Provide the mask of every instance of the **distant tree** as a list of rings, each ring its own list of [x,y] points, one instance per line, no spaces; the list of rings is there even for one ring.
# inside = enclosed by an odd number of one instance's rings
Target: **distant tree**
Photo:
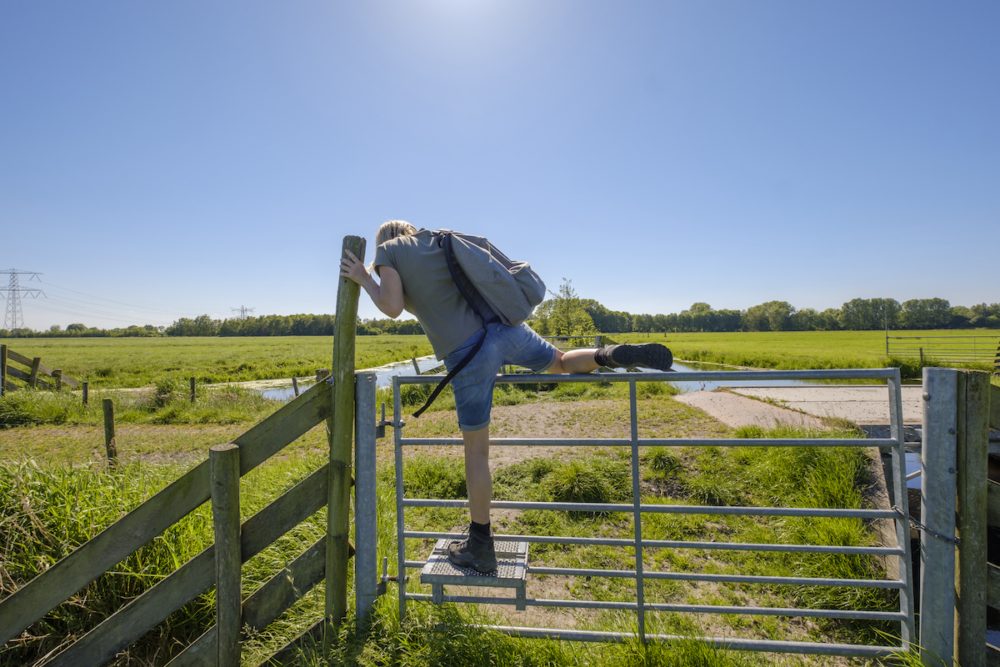
[[[902,304],[903,311],[901,317],[901,323],[904,328],[911,329],[926,329],[947,328],[951,318],[951,306],[947,300],[938,298],[930,299],[915,299],[907,301]]]

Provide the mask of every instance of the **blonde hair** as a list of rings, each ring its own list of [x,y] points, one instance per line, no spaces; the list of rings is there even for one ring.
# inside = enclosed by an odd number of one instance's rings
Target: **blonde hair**
[[[376,233],[376,249],[385,243],[399,237],[415,234],[418,230],[411,224],[402,220],[391,220],[381,224]],[[371,267],[380,277],[380,273],[374,263],[374,258],[371,263]]]

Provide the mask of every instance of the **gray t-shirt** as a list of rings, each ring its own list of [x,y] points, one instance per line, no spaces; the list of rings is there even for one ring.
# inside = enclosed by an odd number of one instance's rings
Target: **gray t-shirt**
[[[374,266],[390,266],[398,272],[402,281],[405,310],[413,314],[421,324],[439,360],[443,359],[477,331],[483,328],[482,320],[476,315],[457,289],[448,269],[443,249],[439,247],[430,230],[421,229],[416,234],[398,237],[387,242],[377,248]]]

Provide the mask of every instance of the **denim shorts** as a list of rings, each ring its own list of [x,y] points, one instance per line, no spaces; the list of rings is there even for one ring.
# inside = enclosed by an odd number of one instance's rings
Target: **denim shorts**
[[[486,427],[490,422],[490,414],[496,377],[502,366],[508,364],[522,366],[537,372],[544,372],[556,362],[557,349],[525,324],[513,327],[494,322],[470,337],[443,360],[449,370],[459,363],[481,338],[486,337],[484,344],[478,352],[451,382],[455,397],[459,426],[462,431],[475,431]]]

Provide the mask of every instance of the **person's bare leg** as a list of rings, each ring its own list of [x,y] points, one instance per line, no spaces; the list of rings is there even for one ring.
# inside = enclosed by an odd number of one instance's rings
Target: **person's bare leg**
[[[492,482],[489,467],[489,426],[476,431],[462,431],[465,454],[464,460],[471,519],[474,523],[484,524],[489,523],[492,494]]]
[[[557,361],[545,372],[554,374],[575,373],[589,373],[600,366],[595,360],[596,349],[577,349],[565,352],[561,351],[557,351]]]

